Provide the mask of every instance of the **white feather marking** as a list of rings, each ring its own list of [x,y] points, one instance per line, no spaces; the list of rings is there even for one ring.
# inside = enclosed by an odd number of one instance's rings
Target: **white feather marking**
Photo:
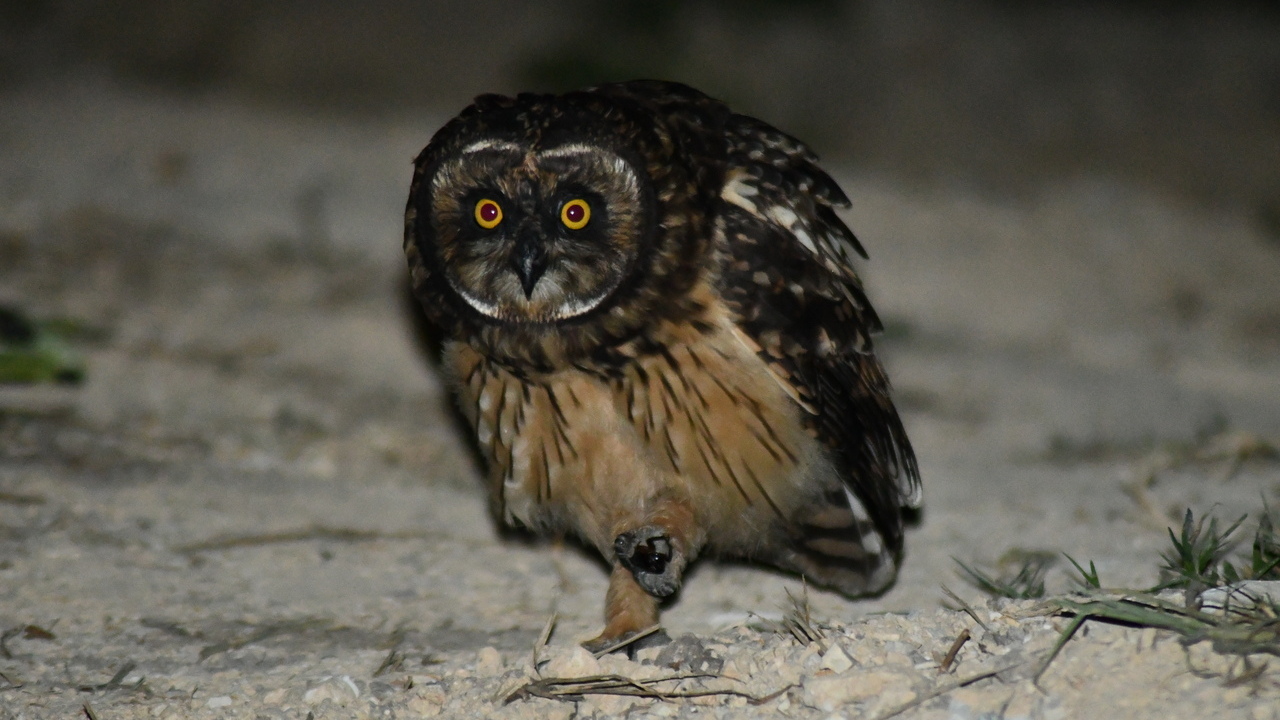
[[[516,440],[515,435],[515,421],[505,423],[501,417],[498,420],[498,431],[500,440],[506,447],[512,447],[512,443]],[[504,401],[506,405],[511,408],[516,408],[520,401],[518,388],[516,384],[512,383],[507,385],[504,389]],[[522,454],[518,448],[512,448],[517,458]]]
[[[828,244],[837,249],[838,256],[847,263],[852,261],[856,254],[856,252],[851,243],[842,236],[827,233],[824,237]]]
[[[535,319],[541,322],[552,322],[570,319],[587,313],[599,306],[616,289],[616,285],[610,285],[595,296],[565,303],[547,314]],[[509,321],[518,319],[509,312],[503,310],[500,305],[483,300],[469,293],[450,279],[450,286],[465,302],[478,312],[490,318]]]
[[[482,421],[483,422],[478,423],[477,432],[477,439],[481,445],[489,445],[493,437],[492,427],[487,423]]]
[[[481,392],[478,403],[478,406],[481,412],[487,412],[493,408],[493,399],[492,394],[488,389]]]
[[[605,159],[617,175],[622,176],[625,180],[627,190],[632,193],[636,192],[639,186],[638,179],[634,171],[628,163],[619,156],[600,147],[578,143],[570,143],[538,152],[535,156],[539,159],[569,157],[580,155],[594,155]]]
[[[846,496],[847,502],[850,509],[855,518],[860,521],[870,521],[870,516],[862,502],[853,495],[849,488],[845,487],[843,489]]]
[[[450,163],[442,167],[431,180],[430,183],[432,190],[443,184],[447,184],[451,182],[454,171],[454,164]]]
[[[540,158],[562,157],[574,155],[604,153],[602,149],[598,147],[579,143],[571,143],[541,151],[535,154]]]
[[[737,172],[731,174],[720,193],[722,199],[747,211],[760,218],[760,213],[755,203],[747,198],[758,195],[758,189],[746,182],[743,178],[743,173]]]
[[[796,213],[790,207],[774,205],[770,207],[768,212],[769,217],[779,224],[791,230],[798,220]]]
[[[802,229],[796,229],[793,233],[797,240],[803,245],[812,253],[821,259],[822,255],[815,244],[812,238],[806,230]]]
[[[488,150],[503,151],[520,151],[520,146],[512,142],[493,139],[485,139],[473,143],[463,148],[460,154],[464,155]]]
[[[864,550],[871,554],[881,555],[885,549],[881,538],[878,532],[873,531],[862,534],[859,539]],[[862,502],[855,497],[849,489],[845,486],[844,491],[851,512],[860,523],[870,522],[870,516]]]
[[[605,290],[595,296],[566,303],[560,306],[552,315],[551,320],[560,320],[569,319],[587,313],[601,304],[613,291],[616,287],[612,285]]]
[[[449,283],[451,287],[467,304],[480,313],[492,318],[499,319],[505,319],[506,315],[501,310],[499,306],[495,304],[489,303],[468,293],[450,278]]]

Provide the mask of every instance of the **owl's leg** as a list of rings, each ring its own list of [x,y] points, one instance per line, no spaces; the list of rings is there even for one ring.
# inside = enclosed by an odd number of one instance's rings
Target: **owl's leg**
[[[595,638],[582,644],[585,648],[594,653],[601,652],[657,624],[659,620],[658,599],[641,587],[631,571],[619,564],[615,564],[610,579],[605,608],[606,628]]]
[[[638,519],[621,520],[614,526],[616,534],[613,542],[614,562],[606,602],[606,628],[598,637],[583,644],[589,650],[598,653],[659,624],[659,600],[674,594],[679,588],[684,570],[705,539],[694,520],[694,515],[688,504],[669,498],[654,501],[648,511]],[[670,641],[663,633],[657,633],[636,642],[641,645],[650,639],[657,642]]]

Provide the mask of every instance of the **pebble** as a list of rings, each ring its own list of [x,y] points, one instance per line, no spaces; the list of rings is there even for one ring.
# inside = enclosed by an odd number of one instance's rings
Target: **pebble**
[[[592,715],[603,718],[616,718],[631,714],[630,712],[634,706],[647,701],[633,697],[618,695],[588,695],[582,703],[581,711],[583,715]]]
[[[956,720],[977,720],[981,718],[997,717],[1004,706],[1010,701],[1011,691],[1004,689],[994,692],[989,689],[973,687],[957,689],[950,694],[949,705],[948,709],[952,718]]]
[[[503,658],[497,649],[491,646],[487,646],[478,651],[477,656],[475,669],[478,676],[485,677],[491,677],[500,674],[504,668]]]
[[[429,690],[418,694],[405,704],[412,717],[433,717],[439,715],[446,699],[442,692],[435,690]]]
[[[575,645],[568,648],[560,648],[553,650],[551,656],[542,669],[542,677],[569,678],[584,677],[602,674],[599,661],[583,647]]]
[[[554,700],[535,697],[499,706],[497,710],[492,717],[496,720],[569,720],[578,714],[576,704]]]
[[[803,703],[828,713],[847,703],[883,696],[890,691],[910,693],[911,676],[899,671],[881,670],[873,670],[868,672],[848,675],[821,675],[806,677],[803,682]]]
[[[831,648],[822,656],[822,660],[820,664],[820,668],[828,670],[836,674],[841,674],[853,667],[853,662],[839,644],[833,644]]]
[[[343,706],[349,702],[358,698],[360,694],[359,689],[349,676],[330,678],[318,685],[307,690],[303,697],[305,703],[316,705],[328,700],[339,706]]]

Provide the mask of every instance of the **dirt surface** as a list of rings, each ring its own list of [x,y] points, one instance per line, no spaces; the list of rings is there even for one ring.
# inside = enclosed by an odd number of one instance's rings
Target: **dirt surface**
[[[399,227],[411,158],[445,117],[350,119],[265,110],[215,93],[185,100],[82,78],[6,90],[0,136],[0,297],[42,318],[72,317],[89,326],[86,381],[78,387],[0,387],[0,718],[147,718],[638,717],[880,717],[902,708],[909,718],[1278,717],[1280,677],[1275,669],[1233,684],[1221,676],[1241,669],[1199,644],[1188,649],[1163,632],[1092,624],[1071,642],[1036,687],[1030,680],[1066,620],[1045,617],[1033,602],[991,603],[957,578],[952,557],[993,567],[1012,550],[1062,552],[1094,561],[1108,586],[1153,584],[1167,532],[1186,506],[1228,519],[1280,501],[1280,464],[1247,452],[1280,433],[1280,243],[1249,215],[1186,205],[1156,191],[1097,179],[1047,182],[1016,200],[906,185],[836,167],[855,207],[846,216],[872,254],[864,275],[890,330],[879,340],[925,477],[926,513],[910,535],[902,579],[885,597],[857,602],[810,590],[810,615],[824,637],[807,644],[775,629],[802,583],[752,567],[701,562],[664,618],[675,644],[636,656],[589,657],[575,645],[598,630],[606,573],[590,554],[500,532],[486,513],[477,466],[460,436],[405,297]],[[547,699],[515,691],[536,678],[617,674],[640,680],[702,672],[719,676],[658,683],[660,691],[725,690],[705,697]],[[945,584],[972,605],[973,614],[942,608]],[[1051,593],[1071,587],[1062,562],[1047,577]],[[964,629],[973,637],[940,672],[946,651]],[[535,662],[534,647],[553,613],[557,627]]]

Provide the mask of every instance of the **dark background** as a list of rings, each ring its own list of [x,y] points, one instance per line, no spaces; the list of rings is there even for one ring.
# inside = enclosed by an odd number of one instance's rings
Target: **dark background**
[[[482,2],[385,0],[283,0],[272,2],[197,0],[5,0],[0,6],[0,81],[12,86],[88,69],[119,80],[184,93],[229,93],[260,103],[319,113],[449,115],[479,92],[559,89],[642,76],[683,80],[805,138],[830,160],[902,182],[957,185],[984,193],[1025,193],[1056,177],[1103,176],[1173,194],[1180,200],[1244,214],[1280,236],[1280,2],[1130,2],[1116,3],[776,0]]]

